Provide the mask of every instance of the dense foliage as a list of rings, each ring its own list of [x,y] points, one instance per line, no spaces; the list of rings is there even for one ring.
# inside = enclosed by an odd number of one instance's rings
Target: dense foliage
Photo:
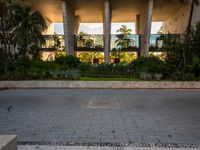
[[[64,65],[59,62],[46,62],[39,60],[31,60],[27,58],[20,58],[16,63],[16,68],[4,74],[0,75],[0,78],[3,80],[9,79],[10,80],[17,80],[44,79],[77,79],[80,77],[80,73],[76,68],[72,68],[70,64],[69,65],[65,64]],[[70,57],[65,57],[67,63],[69,61],[67,60],[73,59]],[[72,64],[76,63],[76,59],[77,58],[73,58],[74,61],[73,60]]]
[[[42,34],[43,31],[47,28],[45,20],[41,14],[37,11],[33,11],[29,6],[25,5],[21,2],[16,0],[0,0],[0,26],[1,30],[0,35],[0,47],[2,51],[3,55],[2,60],[3,58],[3,70],[1,71],[7,72],[10,68],[9,69],[10,66],[15,67],[15,63],[16,63],[18,59],[25,58],[39,59],[39,46],[44,42],[44,38]]]
[[[80,79],[80,77],[106,78],[127,78],[131,79],[131,78],[143,80],[162,80],[160,79],[169,80],[194,80],[199,79],[199,72],[194,69],[199,70],[195,64],[192,69],[188,69],[187,74],[181,70],[177,71],[172,71],[172,67],[164,61],[159,59],[159,58],[154,56],[146,57],[142,57],[135,60],[129,64],[122,63],[116,64],[91,64],[80,62],[76,57],[70,56],[63,56],[56,59],[56,61],[49,62],[45,62],[40,60],[31,60],[27,58],[21,58],[16,62],[16,66],[17,67],[5,74],[0,75],[0,79],[3,80],[10,79],[14,80],[18,80],[25,79],[23,80],[34,79],[68,79],[73,80]]]
[[[181,41],[180,42],[173,39],[168,40],[170,41],[165,41],[165,49],[167,53],[167,55],[165,59],[166,64],[169,70],[169,77],[170,79],[179,80],[199,80],[200,70],[200,22],[198,23],[197,23],[195,27],[191,28],[191,34],[188,38],[188,34],[184,34]]]
[[[77,58],[72,56],[66,56],[68,57],[64,56],[59,56],[61,57],[57,57],[55,61],[55,63],[61,65],[61,66],[65,66],[71,68],[77,68],[79,66],[80,62],[81,61]]]
[[[29,7],[17,2],[13,1],[0,0],[0,19],[2,22],[0,28],[2,28],[0,46],[0,80],[18,80],[41,79],[61,79],[76,80],[82,77],[107,78],[124,78],[146,80],[200,80],[200,21],[195,27],[191,28],[189,24],[185,34],[181,37],[182,41],[172,38],[164,42],[164,49],[166,52],[166,56],[163,60],[156,56],[142,57],[135,59],[136,56],[127,52],[123,52],[112,50],[109,57],[114,60],[112,64],[99,64],[98,59],[103,60],[103,55],[98,52],[87,53],[79,54],[79,59],[73,56],[57,56],[55,61],[44,62],[39,59],[39,46],[43,41],[42,31],[46,28],[45,20],[44,19],[39,12],[32,11]],[[129,47],[130,41],[126,40],[126,36],[130,34],[131,30],[124,26],[117,31],[121,33],[116,41],[118,46]],[[89,48],[93,41],[83,41],[86,46]],[[59,46],[58,38],[55,35],[54,39],[57,41],[55,46]],[[87,59],[89,61],[80,62]],[[92,64],[86,63],[88,62],[92,62]]]

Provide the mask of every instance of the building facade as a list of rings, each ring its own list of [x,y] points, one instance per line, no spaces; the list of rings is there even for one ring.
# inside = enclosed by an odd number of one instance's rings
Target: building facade
[[[181,3],[176,0],[23,0],[27,3],[32,6],[35,10],[39,10],[47,20],[50,29],[52,28],[51,24],[55,22],[59,23],[63,23],[64,28],[64,32],[65,50],[68,55],[73,55],[74,51],[76,48],[74,42],[76,37],[73,35],[78,35],[79,31],[80,23],[103,23],[103,34],[102,36],[103,40],[104,62],[109,64],[109,53],[111,49],[111,22],[135,22],[136,28],[136,34],[140,35],[140,56],[147,56],[149,53],[150,46],[150,41],[151,25],[153,21],[159,21],[163,22],[162,33],[165,34],[180,34],[184,32],[186,28],[189,17],[191,6],[191,0],[185,0],[185,2]],[[200,7],[195,6],[192,23],[194,24],[200,20]],[[46,34],[51,34],[51,32],[47,31]]]

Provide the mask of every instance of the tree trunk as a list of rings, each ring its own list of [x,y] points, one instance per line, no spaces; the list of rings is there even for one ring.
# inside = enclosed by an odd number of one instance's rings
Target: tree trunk
[[[193,17],[194,5],[195,4],[194,0],[192,0],[190,10],[190,14],[187,27],[186,31],[187,33],[185,34],[190,34],[191,32],[191,26]]]
[[[0,26],[2,30],[2,40],[1,38],[2,42],[1,40],[3,46],[2,47],[3,51],[3,55],[4,67],[4,72],[7,72],[8,68],[7,53],[7,48],[5,36],[5,32],[4,21],[4,8],[2,7],[4,7],[2,2],[2,0],[0,4],[3,5],[1,7],[1,11],[0,9],[1,12],[0,13],[1,17],[0,15],[1,21],[1,22]]]
[[[183,48],[183,67],[185,71],[186,63],[186,48],[187,50],[189,43],[190,45],[191,37],[191,29],[192,25],[190,24],[192,24],[193,14],[195,1],[193,0],[192,0],[190,8],[190,13],[187,26],[186,30],[185,41],[185,48]]]

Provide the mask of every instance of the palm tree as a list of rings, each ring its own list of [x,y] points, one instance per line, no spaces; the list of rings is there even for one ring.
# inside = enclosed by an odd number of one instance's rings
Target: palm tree
[[[55,32],[54,35],[51,36],[52,39],[54,43],[53,47],[56,51],[60,51],[59,50],[61,43],[59,35],[58,36]]]
[[[114,42],[117,43],[117,46],[120,46],[124,48],[128,48],[130,44],[131,41],[128,37],[128,35],[130,35],[132,31],[131,29],[127,28],[127,26],[126,25],[122,25],[120,29],[117,30],[117,32],[121,34],[117,35],[116,35],[118,39]]]
[[[121,32],[119,33],[126,35],[130,35],[132,31],[131,29],[127,28],[127,26],[126,25],[122,25],[120,29],[117,30],[117,32]]]
[[[13,1],[11,0],[0,0],[0,46],[2,58],[1,57],[2,61],[2,65],[0,66],[4,67],[1,69],[4,69],[4,72],[7,72],[8,67],[8,63],[11,63],[13,66],[13,64],[9,51],[10,53],[10,45],[9,47],[10,42],[8,40],[8,34],[6,30],[6,23],[7,19],[6,17],[8,14],[8,5]]]
[[[10,32],[12,36],[12,39],[11,39],[14,43],[15,46],[19,47],[19,54],[23,57],[25,57],[30,53],[32,45],[33,46],[38,45],[45,42],[44,35],[43,37],[42,32],[47,28],[45,20],[41,14],[37,11],[32,11],[30,7],[23,5],[21,4],[23,3],[15,2],[11,4],[10,4],[8,8],[9,10],[9,14],[7,28]]]

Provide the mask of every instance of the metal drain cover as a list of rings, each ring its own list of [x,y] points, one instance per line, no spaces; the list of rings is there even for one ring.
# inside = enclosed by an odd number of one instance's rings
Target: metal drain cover
[[[120,105],[118,101],[112,101],[98,100],[90,100],[87,107],[88,108],[96,109],[101,108],[120,108]]]

